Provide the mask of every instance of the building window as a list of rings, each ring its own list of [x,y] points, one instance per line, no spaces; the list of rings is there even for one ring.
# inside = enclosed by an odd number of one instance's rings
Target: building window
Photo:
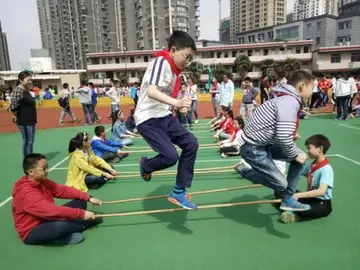
[[[296,54],[300,54],[301,52],[301,48],[296,48]]]
[[[102,64],[106,64],[106,59],[104,57],[102,60]]]
[[[136,72],[135,71],[131,71],[131,77],[136,77]]]
[[[310,23],[308,23],[307,26],[307,30],[310,31],[311,29],[312,24]]]
[[[269,51],[268,49],[264,49],[263,52],[264,57],[265,56],[268,55]]]
[[[304,53],[309,53],[310,52],[309,47],[304,47]]]
[[[144,62],[149,62],[149,57],[148,56],[144,56]]]
[[[299,37],[299,26],[295,26],[291,27],[285,28],[277,30],[276,29],[276,34],[277,38],[286,39],[295,38]]]
[[[351,62],[360,62],[360,53],[352,53],[351,56]]]
[[[342,36],[338,37],[338,42],[344,43],[347,42],[351,42],[351,36],[349,35],[347,36]]]
[[[269,40],[273,40],[274,34],[273,32],[268,32],[268,36]]]
[[[232,51],[232,57],[235,58],[237,54],[237,52],[236,51]]]
[[[331,63],[340,63],[341,61],[341,54],[331,54]]]
[[[217,52],[217,58],[221,58],[221,52]]]
[[[321,42],[321,37],[316,37],[316,46],[320,46]]]
[[[317,22],[317,29],[318,31],[321,30],[321,22]]]
[[[251,51],[253,50],[248,50],[247,53],[249,57],[251,57],[253,52]]]
[[[338,28],[339,30],[350,29],[352,28],[352,21],[346,21],[342,22],[339,22],[338,24]]]
[[[120,62],[120,59],[119,58],[115,58],[116,65],[117,64],[121,63]]]

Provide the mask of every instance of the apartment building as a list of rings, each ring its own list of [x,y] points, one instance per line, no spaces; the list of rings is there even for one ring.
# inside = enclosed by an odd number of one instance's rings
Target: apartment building
[[[360,37],[358,34],[360,30],[360,16],[344,17],[337,17],[329,15],[323,15],[315,17],[302,20],[270,27],[262,28],[255,31],[250,31],[237,34],[237,42],[240,44],[246,44],[256,42],[267,42],[283,40],[289,41],[304,40],[310,39],[314,41],[311,48],[314,50],[321,47],[346,46],[353,45],[360,45]]]
[[[229,43],[230,43],[230,19],[229,17],[221,20],[220,25],[220,42]]]
[[[339,16],[353,16],[360,15],[360,0],[338,0],[338,12]]]
[[[286,0],[230,0],[230,17],[231,25],[230,32],[231,42],[236,44],[236,34],[246,31],[253,30],[264,27],[269,26],[280,24],[286,22]]]
[[[199,16],[200,0],[91,0],[37,0],[42,42],[43,48],[49,49],[58,69],[81,69],[86,67],[86,53],[135,50],[156,49],[166,46],[168,38],[174,30],[183,30],[188,32],[193,38],[198,39],[200,35],[199,29],[200,25]]]
[[[240,80],[239,76],[235,71],[233,65],[236,57],[243,55],[248,55],[253,65],[253,69],[248,75],[257,81],[261,76],[261,62],[267,59],[274,59],[280,63],[286,61],[287,58],[295,58],[300,60],[302,64],[302,68],[310,71],[312,58],[311,48],[312,40],[304,40],[306,41],[282,42],[262,43],[256,44],[221,45],[209,44],[204,48],[201,42],[197,44],[198,50],[194,61],[201,63],[206,67],[221,64],[233,69],[235,82]],[[92,73],[93,82],[97,84],[109,83],[110,78],[119,77],[121,73],[127,73],[130,82],[138,81],[138,72],[147,68],[154,52],[153,50],[144,50],[140,51],[115,52],[105,53],[98,53],[88,54],[88,71]],[[200,79],[206,81],[208,77],[203,74]]]
[[[336,16],[337,14],[337,1],[339,0],[295,0],[294,7],[294,19],[295,21],[322,15],[327,14]]]
[[[10,60],[6,34],[2,32],[2,28],[1,23],[0,21],[0,70],[11,70]]]

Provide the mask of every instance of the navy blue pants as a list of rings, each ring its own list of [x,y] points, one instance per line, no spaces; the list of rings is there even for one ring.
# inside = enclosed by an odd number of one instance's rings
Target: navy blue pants
[[[137,126],[139,132],[145,140],[158,155],[150,159],[145,159],[142,165],[145,173],[151,173],[171,167],[175,165],[179,160],[178,169],[176,180],[176,185],[179,187],[186,188],[190,187],[193,179],[195,162],[199,145],[195,136],[191,133],[178,121],[171,115],[161,118],[152,118]],[[174,144],[180,147],[182,150],[180,158]]]

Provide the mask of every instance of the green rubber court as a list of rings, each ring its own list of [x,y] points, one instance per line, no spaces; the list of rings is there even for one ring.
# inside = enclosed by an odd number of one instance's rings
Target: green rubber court
[[[360,119],[353,119],[347,122],[333,121],[333,115],[323,115],[301,121],[300,132],[302,139],[297,142],[304,149],[304,141],[308,136],[318,133],[326,134],[330,139],[332,146],[328,154],[335,172],[335,182],[333,208],[333,213],[325,219],[283,225],[279,220],[279,212],[271,205],[256,205],[201,210],[194,212],[183,212],[106,218],[102,225],[84,233],[86,239],[81,245],[62,247],[27,246],[21,243],[13,227],[10,196],[13,184],[22,174],[21,163],[21,143],[20,134],[0,134],[1,148],[0,217],[1,223],[0,270],[36,270],[40,269],[63,270],[77,269],[84,270],[191,269],[258,270],[273,269],[279,270],[298,269],[360,269],[360,217],[358,210],[360,160],[359,151]],[[80,131],[86,131],[93,135],[93,127],[40,130],[36,135],[35,151],[46,154],[51,170],[49,178],[64,184],[67,170],[67,149],[69,139]],[[90,193],[104,201],[168,194],[173,187],[175,176],[153,176],[151,183],[145,183],[139,176],[116,180]],[[272,191],[265,188],[245,190],[193,196],[193,201],[200,205],[272,199]],[[192,191],[198,191],[251,185],[248,181],[241,179],[235,171],[195,175]],[[89,205],[89,209],[101,213],[113,213],[174,208],[166,199],[144,201],[103,206],[95,208]],[[215,168],[234,165],[240,158],[222,159],[215,148],[199,150],[196,168]],[[134,153],[125,160],[115,165],[118,172],[138,171],[137,159],[144,154]],[[203,120],[195,127],[194,132],[199,138],[200,145],[212,143],[211,133],[204,128],[207,121]],[[137,139],[136,146],[146,146],[143,140]],[[301,189],[305,187],[305,179],[302,180]],[[146,153],[149,157],[155,153]]]

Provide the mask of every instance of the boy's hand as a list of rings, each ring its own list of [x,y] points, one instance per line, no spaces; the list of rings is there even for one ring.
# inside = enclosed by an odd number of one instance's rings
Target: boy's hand
[[[94,213],[89,211],[85,211],[84,221],[85,220],[95,219],[95,214]]]
[[[295,160],[299,163],[301,164],[305,164],[307,159],[307,155],[305,153],[301,152],[300,152],[296,158]]]
[[[182,108],[189,108],[191,106],[192,100],[190,97],[185,97],[177,101],[177,106],[175,107]]]
[[[297,133],[296,132],[294,139],[295,141],[301,138],[301,136]]]
[[[108,170],[110,171],[111,175],[116,176],[117,172],[113,169]]]
[[[90,198],[89,201],[90,202],[94,205],[102,205],[102,202],[98,199],[94,198]]]
[[[181,108],[179,109],[180,113],[185,114],[187,113],[188,109],[184,107],[185,108]]]

